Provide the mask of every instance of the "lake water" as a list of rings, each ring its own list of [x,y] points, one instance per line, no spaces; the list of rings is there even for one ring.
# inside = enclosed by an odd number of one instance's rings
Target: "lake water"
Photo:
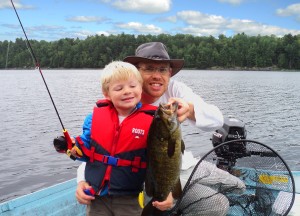
[[[65,155],[56,153],[52,144],[53,138],[62,134],[62,128],[56,114],[39,72],[35,70],[24,71],[20,70],[0,70],[0,115],[1,119],[0,130],[1,137],[0,176],[0,202],[2,202],[75,177],[79,163],[71,160]],[[292,72],[201,71],[193,71],[183,70],[173,78],[183,81],[208,102],[217,105],[222,111],[225,117],[231,115],[245,122],[248,133],[247,138],[261,142],[276,150],[283,158],[292,170],[300,170],[299,156],[300,150],[300,113],[299,109],[300,101],[300,73]],[[100,85],[100,70],[43,70],[43,74],[47,83],[65,128],[69,131],[71,136],[80,135],[83,121],[86,115],[91,112],[95,102],[102,97]],[[187,150],[191,151],[195,157],[199,157],[210,150],[212,146],[210,139],[213,132],[204,132],[183,122],[182,129]]]

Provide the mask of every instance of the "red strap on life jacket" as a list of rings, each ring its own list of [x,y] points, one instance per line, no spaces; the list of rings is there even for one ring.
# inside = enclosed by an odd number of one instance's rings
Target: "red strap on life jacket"
[[[132,172],[138,172],[138,169],[145,169],[147,165],[146,166],[146,162],[142,162],[141,159],[141,157],[134,157],[134,161],[118,158],[112,156],[100,154],[95,152],[95,147],[92,146],[91,149],[86,148],[84,145],[84,143],[79,136],[75,138],[80,145],[81,149],[86,156],[90,158],[90,162],[99,161],[106,164],[116,166],[131,166],[132,168]]]

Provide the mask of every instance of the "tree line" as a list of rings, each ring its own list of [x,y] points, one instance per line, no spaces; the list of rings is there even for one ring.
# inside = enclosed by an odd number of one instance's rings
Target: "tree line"
[[[300,69],[300,35],[293,35],[289,34],[279,37],[273,35],[269,36],[249,36],[243,33],[228,37],[224,35],[220,35],[216,38],[212,36],[196,36],[185,34],[167,35],[169,34],[151,35],[139,35],[137,36],[129,34],[111,35],[107,36],[103,35],[98,35],[90,36],[83,40],[80,39],[66,38],[55,41],[45,41],[29,40],[36,57],[42,68],[102,68],[107,64],[113,60],[121,60],[127,56],[134,55],[136,47],[141,44],[147,42],[158,41],[163,43],[167,46],[169,54],[171,58],[185,58],[185,68],[190,69],[211,69],[215,68],[224,69],[280,69],[295,70]],[[18,37],[15,41],[0,41],[0,69],[8,68],[31,68],[35,65],[33,57],[30,53],[28,46],[25,40]]]

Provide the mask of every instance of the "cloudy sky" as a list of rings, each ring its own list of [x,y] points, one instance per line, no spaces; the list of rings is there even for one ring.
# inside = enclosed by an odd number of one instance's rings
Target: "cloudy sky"
[[[200,36],[217,36],[221,34],[228,36],[244,32],[248,35],[273,35],[282,36],[286,34],[300,34],[300,5],[299,0],[13,0],[14,3],[29,39],[52,41],[62,38],[78,38],[83,39],[90,35],[101,34],[107,35],[124,33],[129,34],[159,34],[164,33],[173,35],[178,33],[195,35]],[[17,38],[24,37],[16,15],[12,7],[11,0],[0,0],[0,41],[9,40],[13,41]]]

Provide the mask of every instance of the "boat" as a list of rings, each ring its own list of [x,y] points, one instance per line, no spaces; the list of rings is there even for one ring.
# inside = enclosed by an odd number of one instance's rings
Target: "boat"
[[[85,210],[86,206],[80,204],[76,201],[75,194],[76,187],[77,183],[75,178],[46,188],[2,203],[0,203],[0,215],[3,216],[36,215],[63,216],[69,215],[76,216],[81,216],[85,215]],[[292,171],[296,186],[296,194],[294,204],[291,210],[288,215],[293,216],[299,215],[300,209],[300,171]]]
[[[251,151],[253,144],[260,145],[266,149],[271,150],[264,144],[254,141],[246,140],[244,124],[235,119],[226,119],[224,126],[225,130],[215,131],[223,134],[216,134],[214,132],[212,141],[215,148],[213,149],[200,159],[196,159],[190,154],[184,154],[183,157],[187,157],[192,164],[182,166],[181,180],[186,181],[188,186],[192,177],[194,177],[194,169],[198,170],[198,164],[205,159],[209,160],[208,156],[213,155],[211,158],[214,162],[221,158],[222,166],[226,164],[236,171],[244,171],[239,173],[246,173],[246,175],[241,175],[237,176],[246,184],[246,190],[243,194],[251,197],[255,196],[260,197],[261,195],[256,196],[256,183],[265,184],[265,189],[271,192],[274,198],[274,203],[271,203],[271,211],[277,215],[286,214],[293,203],[293,205],[288,214],[290,216],[300,215],[300,171],[290,171],[288,167],[284,165],[284,170],[275,168],[282,164],[274,162],[273,166],[266,166],[270,169],[263,168],[259,171],[256,166],[249,166],[247,167],[236,164],[234,161],[249,157],[248,152],[241,151],[241,144],[238,149],[222,148],[223,149],[232,150],[231,153],[238,153],[239,158],[231,159],[226,161],[228,151],[216,151],[216,149],[221,149],[221,147],[230,143],[235,146],[236,142],[247,143],[247,148],[253,156],[258,154],[263,158],[271,157],[278,158],[277,154],[271,151],[264,151],[261,147],[259,152]],[[75,197],[76,184],[76,179],[72,179],[59,184],[4,202],[0,204],[0,216],[38,215],[63,216],[69,215],[76,216],[85,215],[86,210],[86,206],[78,203]],[[230,141],[226,140],[233,131],[238,130],[243,139],[234,139]],[[293,191],[296,195],[294,200],[287,199],[293,197]],[[218,140],[221,136],[225,140]],[[229,210],[228,216],[237,214],[231,214]],[[211,153],[217,153],[217,157]],[[255,180],[258,176],[259,181]],[[277,213],[281,211],[284,213]],[[231,130],[233,127],[235,130]]]
[[[48,187],[26,195],[1,203],[0,204],[0,215],[5,216],[32,215],[47,215],[64,216],[68,215],[81,216],[85,215],[85,205],[82,205],[77,202],[75,196],[75,192],[77,183],[75,178],[49,187]]]

